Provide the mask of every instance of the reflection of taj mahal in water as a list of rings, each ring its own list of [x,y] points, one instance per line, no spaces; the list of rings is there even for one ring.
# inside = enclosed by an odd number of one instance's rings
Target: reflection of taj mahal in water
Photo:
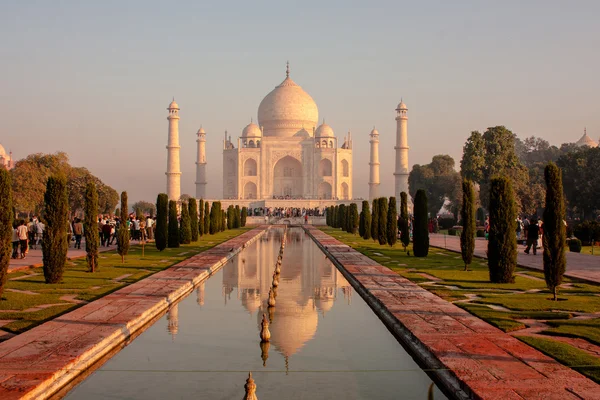
[[[272,322],[270,326],[271,336],[271,345],[286,358],[298,352],[303,345],[313,338],[317,330],[319,312],[325,317],[327,312],[332,308],[340,287],[349,303],[351,295],[351,286],[336,268],[323,254],[317,246],[303,246],[303,241],[312,240],[301,231],[289,230],[287,238],[287,245],[283,261]],[[256,314],[257,326],[259,328],[263,313],[267,314],[267,299],[278,254],[269,246],[258,246],[256,252],[243,254],[237,258],[235,264],[224,269],[223,274],[223,294],[226,301],[236,294],[245,309],[251,314]],[[279,242],[283,233],[279,230],[272,230],[261,240],[272,240]]]

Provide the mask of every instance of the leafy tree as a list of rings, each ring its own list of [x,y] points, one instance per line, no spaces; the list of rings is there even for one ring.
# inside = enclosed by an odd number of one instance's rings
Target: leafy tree
[[[428,255],[429,245],[428,215],[427,208],[427,194],[422,188],[415,193],[414,212],[413,241],[413,252],[416,257],[425,257]]]
[[[238,228],[240,228],[241,224],[241,213],[240,206],[236,204],[235,209],[234,216],[234,220],[233,227],[237,229]]]
[[[191,198],[188,203],[188,208],[190,223],[191,237],[191,241],[195,243],[198,239],[199,234],[198,211],[198,206],[197,202],[195,198]]]
[[[235,218],[234,213],[235,213],[233,205],[229,205],[227,211],[227,219],[226,226],[227,224],[227,229],[233,229],[234,221]]]
[[[366,240],[371,238],[371,224],[372,222],[370,209],[368,200],[363,200],[362,205],[362,210],[364,214],[364,234],[360,236],[362,236],[362,238]]]
[[[464,270],[467,271],[472,261],[475,248],[476,222],[476,208],[475,191],[472,182],[467,179],[463,179],[462,187],[463,195],[461,211],[461,217],[463,229],[461,233],[461,253],[465,266]]]
[[[403,245],[405,252],[410,242],[409,224],[408,215],[408,197],[406,192],[401,192],[401,202],[399,222],[399,228],[401,232],[401,236],[400,239]]]
[[[180,196],[179,201],[183,203],[183,202],[187,202],[186,203],[192,198],[194,198],[191,195],[187,194],[183,194],[181,195]]]
[[[585,148],[562,155],[557,162],[558,166],[562,169],[562,177],[565,193],[571,212],[579,214],[584,219],[593,219],[595,210],[600,210],[600,173],[600,147],[595,148]]]
[[[86,259],[89,272],[95,272],[98,267],[99,253],[98,247],[99,245],[99,237],[97,216],[98,210],[98,193],[94,181],[89,181],[86,188],[85,199],[84,229],[86,250]]]
[[[178,248],[180,244],[180,238],[178,222],[177,213],[177,202],[173,200],[169,200],[168,231],[168,241],[167,246],[170,248]]]
[[[191,244],[192,235],[191,224],[189,212],[189,207],[187,203],[183,202],[181,205],[181,209],[180,232],[180,244]]]
[[[204,209],[204,234],[213,234],[210,229],[211,216],[209,202],[205,200]]]
[[[514,283],[514,272],[516,267],[517,261],[516,220],[517,214],[512,186],[509,178],[505,177],[496,177],[491,179],[490,188],[489,225],[488,256],[488,265],[491,283]]]
[[[68,245],[67,238],[68,210],[68,198],[66,177],[61,173],[48,177],[44,199],[44,218],[46,225],[42,239],[42,248],[43,270],[46,283],[59,283],[62,279],[66,261]]]
[[[241,227],[245,227],[246,225],[247,216],[248,212],[247,207],[243,207],[241,213]]]
[[[485,165],[485,143],[480,132],[476,131],[472,131],[470,136],[463,148],[463,156],[460,164],[462,177],[476,182],[483,182],[483,172]]]
[[[372,202],[371,226],[371,237],[374,241],[378,241],[379,229],[379,199],[375,198]]]
[[[121,214],[120,218],[121,224],[119,229],[117,233],[117,251],[120,256],[121,254],[122,262],[124,264],[125,257],[128,253],[130,245],[130,231],[127,226],[128,214],[128,199],[127,192],[123,191],[121,194]]]
[[[397,241],[397,234],[398,230],[397,219],[397,210],[396,197],[392,195],[389,199],[389,205],[387,215],[387,242],[390,246],[394,246]]]
[[[219,224],[220,226],[220,206],[219,202],[216,201],[212,203],[210,213],[210,234],[212,235],[220,231]]]
[[[566,264],[565,245],[566,241],[565,212],[561,174],[560,170],[555,163],[549,163],[545,169],[545,178],[547,187],[543,220],[544,233],[542,237],[543,243],[543,252],[544,274],[547,286],[552,293],[555,302],[557,299],[557,291],[562,282],[563,276],[566,270]]]
[[[428,202],[428,213],[433,216],[438,214],[447,200],[449,203],[444,207],[456,216],[458,212],[460,203],[460,174],[454,170],[455,163],[453,158],[447,155],[437,155],[432,158],[432,163],[422,166],[415,164],[409,175],[409,191],[413,199],[418,189],[423,189],[427,192]]]
[[[378,234],[377,238],[380,245],[385,245],[387,242],[387,221],[388,205],[387,198],[382,197],[378,199]]]
[[[358,209],[356,203],[352,203],[350,204],[349,213],[349,225],[348,223],[349,228],[348,232],[356,235],[359,223]]]
[[[168,216],[169,212],[168,195],[164,193],[160,193],[157,197],[157,203],[156,207],[157,211],[156,218],[155,239],[155,243],[158,250],[163,251],[167,247],[168,229]]]
[[[142,213],[140,214],[154,216],[156,215],[156,207],[153,203],[145,201],[137,201],[132,205],[132,209],[140,212]]]
[[[5,168],[0,168],[0,300],[2,295],[7,279],[12,247],[12,226],[14,218],[13,212],[12,199],[11,178],[9,173]]]
[[[203,236],[204,232],[205,234],[204,227],[204,201],[205,200],[201,199],[200,200],[198,208],[198,228],[199,236]]]

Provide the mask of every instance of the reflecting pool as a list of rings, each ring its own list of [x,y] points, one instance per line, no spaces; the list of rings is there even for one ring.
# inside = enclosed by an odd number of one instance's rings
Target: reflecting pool
[[[253,243],[189,295],[169,310],[164,316],[67,394],[67,399],[242,399],[248,371],[252,371],[258,399],[426,399],[431,380],[417,365],[335,267],[300,228],[289,228],[274,308],[268,308],[267,303],[283,232],[282,228],[272,228],[259,240]],[[259,334],[263,313],[270,319],[271,341],[261,345]],[[435,387],[434,399],[446,399],[443,394]]]

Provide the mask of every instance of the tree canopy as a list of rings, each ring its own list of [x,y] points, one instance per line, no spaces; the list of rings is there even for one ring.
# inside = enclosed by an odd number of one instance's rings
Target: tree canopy
[[[448,155],[437,155],[432,158],[431,164],[421,165],[415,164],[409,175],[409,191],[412,198],[415,198],[416,192],[420,189],[426,190],[428,201],[428,213],[433,216],[437,215],[444,205],[447,199],[450,203],[445,206],[448,211],[456,215],[459,209],[461,193],[461,183],[460,174],[454,170],[455,163],[454,159]]]

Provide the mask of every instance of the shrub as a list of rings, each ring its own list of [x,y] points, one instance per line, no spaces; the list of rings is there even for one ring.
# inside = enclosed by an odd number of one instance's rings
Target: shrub
[[[457,236],[459,235],[458,230],[454,228],[450,228],[449,230],[448,228],[448,235],[451,236]]]
[[[490,183],[489,224],[488,258],[488,265],[491,283],[514,283],[514,272],[516,267],[517,261],[516,222],[516,209],[513,191],[511,183],[509,179],[505,177],[494,177]]]
[[[363,222],[364,226],[363,233],[361,237],[366,240],[370,238],[371,238],[371,215],[370,210],[369,203],[366,199],[362,203],[362,210],[361,215],[364,214],[363,217]]]
[[[199,232],[198,213],[198,209],[197,202],[195,198],[191,198],[188,202],[188,211],[190,223],[191,239],[192,242],[196,242],[198,240]]]
[[[173,200],[169,200],[168,230],[168,248],[178,248],[180,244],[179,235],[179,229],[177,215],[177,202]]]
[[[574,227],[574,236],[582,241],[582,243],[586,245],[590,245],[594,242],[600,241],[600,222],[589,220],[583,222],[579,224]]]
[[[485,231],[481,229],[478,229],[476,233],[476,237],[480,238],[484,238],[485,236]]]
[[[377,238],[380,245],[383,245],[387,243],[387,224],[388,202],[386,197],[382,197],[378,199],[379,206],[378,211],[379,216],[378,223],[378,236]]]
[[[63,174],[50,176],[47,181],[46,190],[44,197],[44,218],[46,225],[42,239],[42,248],[43,270],[46,283],[59,283],[62,279],[67,256],[68,245],[67,240],[68,208],[67,180]]]
[[[180,228],[179,232],[180,236],[180,244],[190,244],[192,236],[191,228],[191,224],[188,205],[186,202],[182,202],[181,207],[181,213]]]
[[[229,205],[227,209],[227,222],[226,220],[227,229],[233,229],[234,225],[235,215],[234,216],[235,210],[233,206],[234,205]]]
[[[449,229],[453,227],[457,224],[456,218],[452,217],[441,217],[439,218],[438,219],[438,223],[439,229]]]
[[[247,214],[248,214],[247,207],[243,207],[241,211],[241,216],[240,223],[241,227],[245,227],[246,226]]]
[[[212,235],[220,231],[219,224],[220,226],[220,206],[217,201],[216,201],[212,203],[210,211],[210,224],[209,231],[211,235]]]
[[[86,186],[85,200],[84,229],[85,238],[86,260],[89,272],[95,272],[98,267],[99,252],[98,248],[99,244],[99,237],[97,216],[98,212],[98,192],[94,181],[90,180]]]
[[[209,233],[213,234],[210,231],[210,209],[208,201],[205,201],[204,208],[204,234],[209,234]]]
[[[568,241],[569,249],[572,252],[580,253],[582,249],[582,244],[581,240],[577,239],[578,238],[573,238]]]
[[[127,226],[128,216],[128,199],[127,192],[123,191],[121,194],[121,212],[120,219],[121,223],[117,238],[117,251],[120,256],[121,254],[122,262],[124,264],[125,257],[128,253],[129,248],[130,244],[130,231]]]
[[[351,203],[349,209],[349,213],[348,232],[353,234],[357,234],[358,224],[359,226],[358,209],[356,203]]]
[[[204,232],[205,234],[204,227],[204,200],[200,199],[198,206],[198,228],[199,236],[203,236]]]
[[[545,202],[545,209],[543,215],[543,225],[544,233],[542,237],[543,243],[543,260],[545,280],[548,288],[553,294],[554,301],[557,301],[557,290],[561,283],[566,267],[565,243],[566,237],[566,231],[564,223],[565,215],[565,208],[561,172],[557,165],[551,162],[545,168],[544,173],[545,181],[547,188]]]
[[[159,251],[163,251],[167,247],[168,227],[168,216],[169,210],[168,199],[168,195],[164,193],[160,193],[157,197],[156,210],[157,214],[156,216],[155,239],[155,243],[156,247]]]
[[[371,237],[374,241],[378,241],[379,219],[379,203],[378,198],[374,199],[373,198],[372,204],[371,225]]]
[[[396,198],[397,197],[393,196],[389,198],[389,205],[387,215],[387,242],[390,246],[394,246],[397,241],[398,226],[397,221],[397,211]]]
[[[427,197],[426,193],[423,189],[419,189],[416,193],[415,197],[414,210],[413,242],[413,252],[416,257],[425,257],[428,255],[429,243],[428,217],[427,206]]]
[[[220,211],[221,218],[220,225],[220,231],[225,231],[225,229],[229,229],[228,225],[227,224],[227,214],[225,210],[221,208]],[[221,204],[220,201],[219,204]]]
[[[7,278],[12,250],[12,226],[14,218],[12,200],[11,175],[5,168],[0,168],[0,298],[1,298]]]
[[[405,251],[410,242],[410,238],[408,214],[408,196],[406,192],[401,192],[401,204],[399,222],[398,221],[400,232],[401,230],[401,235],[400,239],[403,245]]]
[[[241,210],[238,204],[235,206],[234,219],[233,228],[237,228],[236,229],[241,227]]]
[[[338,210],[338,219],[337,217],[338,223],[338,228],[340,228],[344,230],[347,225],[347,218],[346,205],[344,204],[340,204]]]

